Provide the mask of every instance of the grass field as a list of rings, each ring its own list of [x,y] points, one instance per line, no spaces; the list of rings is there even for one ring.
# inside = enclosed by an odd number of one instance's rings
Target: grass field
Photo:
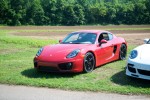
[[[109,30],[115,32],[117,36],[122,36],[127,40],[128,44],[128,54],[135,46],[143,43],[142,39],[150,37],[150,26],[143,26],[90,26],[62,27],[55,26],[50,27],[50,26],[37,27],[33,26],[13,27],[1,26],[0,29],[0,83],[5,84],[23,85],[30,86],[57,88],[66,90],[93,91],[108,92],[126,94],[141,94],[150,95],[150,81],[142,80],[140,79],[130,78],[125,75],[125,71],[126,61],[116,61],[102,66],[95,69],[93,72],[84,74],[82,73],[75,74],[73,73],[51,73],[37,72],[33,67],[33,59],[38,49],[43,46],[49,44],[54,44],[58,43],[58,40],[63,38],[66,34],[72,31],[75,31],[83,29],[102,29]],[[120,33],[125,32],[122,34]]]

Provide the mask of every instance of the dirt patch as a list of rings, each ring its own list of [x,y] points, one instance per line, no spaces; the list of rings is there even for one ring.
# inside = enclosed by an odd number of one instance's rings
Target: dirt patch
[[[0,27],[0,29],[13,30],[79,30],[86,29],[84,30],[91,29],[100,29],[104,30],[109,29],[116,29],[131,28],[129,29],[136,28],[150,28],[150,25],[110,25],[112,26],[106,25],[108,26],[12,26]]]
[[[140,33],[142,34],[136,33],[138,34],[134,33],[136,34],[117,34],[115,35],[121,37],[125,38],[125,39],[129,45],[140,45],[144,43],[143,40],[146,38],[150,38],[150,33]]]
[[[2,55],[15,53],[20,52],[23,50],[21,49],[17,49],[13,48],[15,49],[1,49],[0,52]]]
[[[134,34],[130,33],[132,34],[127,33],[119,34],[115,33],[116,36],[126,38],[124,39],[128,42],[129,46],[130,44],[135,45],[139,45],[145,43],[142,41],[146,38],[150,38],[150,33],[132,33]],[[42,33],[44,34],[36,33],[29,33],[31,34],[27,33],[29,34],[24,34],[24,37],[32,38],[41,39],[48,39],[46,40],[50,39],[54,39],[59,40],[64,38],[67,34],[68,33],[57,33],[55,34],[51,33],[53,34],[49,33]],[[22,34],[21,36],[23,36]]]
[[[46,39],[55,39],[57,40],[62,39],[69,33],[74,32],[72,31],[85,30],[93,29],[102,30],[107,30],[113,33],[117,36],[125,38],[129,45],[131,44],[136,45],[144,44],[143,43],[143,39],[148,38],[150,38],[150,25],[129,25],[131,26],[123,25],[117,26],[113,25],[115,26],[31,26],[7,27],[0,27],[0,29],[13,31],[10,34],[14,35],[27,37],[29,38]]]

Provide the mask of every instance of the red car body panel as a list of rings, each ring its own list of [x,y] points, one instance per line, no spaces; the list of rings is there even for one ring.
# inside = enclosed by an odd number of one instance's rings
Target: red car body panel
[[[100,45],[98,41],[99,37],[101,33],[107,32],[108,31],[96,30],[85,30],[83,31],[77,31],[80,32],[90,32],[94,34],[97,34],[96,40],[94,44],[61,44],[51,45],[45,46],[40,56],[36,56],[34,59],[34,66],[36,69],[45,68],[44,71],[57,72],[55,71],[64,72],[82,72],[83,70],[83,65],[84,57],[87,52],[90,52],[94,54],[95,59],[96,63],[95,66],[97,67],[101,65],[105,64],[109,62],[114,61],[119,59],[119,55],[121,44],[125,44],[127,47],[127,44],[125,40],[123,38],[117,37],[116,36],[112,34],[114,38],[106,43]],[[77,55],[76,57],[72,58],[67,58],[67,55],[75,49],[80,49],[80,51]],[[60,66],[66,63],[70,63],[72,64],[72,68],[68,70],[69,69],[62,69]],[[109,33],[111,34],[110,31]]]

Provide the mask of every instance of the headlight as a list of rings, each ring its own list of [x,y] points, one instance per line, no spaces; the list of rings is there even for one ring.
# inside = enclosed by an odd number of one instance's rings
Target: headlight
[[[36,56],[40,56],[41,52],[42,54],[43,48],[40,48],[37,53]]]
[[[77,56],[77,55],[80,51],[81,50],[77,49],[73,51],[67,55],[67,58],[72,58],[76,56]]]
[[[131,51],[129,58],[132,59],[136,58],[138,54],[137,50],[132,50],[134,51]]]

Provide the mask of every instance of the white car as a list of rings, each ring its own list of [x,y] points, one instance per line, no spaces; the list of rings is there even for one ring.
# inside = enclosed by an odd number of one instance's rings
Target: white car
[[[130,55],[127,62],[126,73],[126,75],[137,78],[141,78],[143,79],[150,80],[150,39],[146,39],[144,40],[145,44],[142,45],[137,47],[131,51]]]

